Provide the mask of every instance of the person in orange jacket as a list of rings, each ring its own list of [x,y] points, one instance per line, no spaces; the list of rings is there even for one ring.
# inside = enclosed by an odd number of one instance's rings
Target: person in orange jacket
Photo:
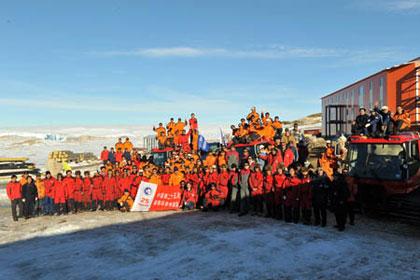
[[[187,121],[182,121],[181,117],[180,119],[179,117],[178,120],[176,124],[175,125],[175,134],[176,134],[180,135],[185,128],[186,124],[187,126]]]
[[[6,186],[6,190],[9,200],[10,198],[11,203],[12,217],[14,221],[18,221],[18,218],[23,216],[23,212],[22,193],[22,188],[21,184],[17,181],[17,176],[12,174],[11,179],[7,185]],[[18,216],[17,210],[17,206],[19,209],[19,214]]]
[[[253,208],[254,215],[261,214],[263,211],[263,195],[264,189],[263,191],[264,183],[264,178],[263,174],[259,165],[257,164],[253,173],[252,171],[251,174],[249,178],[249,184],[251,193],[251,204]]]
[[[177,167],[174,168],[174,173],[170,175],[169,184],[171,186],[180,186],[181,181],[185,180],[184,179],[184,176],[182,172],[179,171]]]
[[[161,179],[158,173],[158,169],[157,168],[153,168],[152,170],[152,174],[150,178],[149,177],[149,182],[154,184],[161,185],[162,185]]]
[[[252,107],[251,110],[251,112],[247,115],[246,119],[249,121],[253,120],[253,121],[257,122],[260,118],[259,115],[256,110],[256,107]]]
[[[174,122],[174,118],[170,118],[170,121],[166,126],[168,137],[174,137],[175,133],[175,129],[176,123]]]
[[[35,180],[35,185],[37,189],[38,196],[38,200],[36,201],[35,210],[35,214],[38,216],[42,214],[45,215],[45,208],[44,210],[45,205],[45,201],[46,193],[44,181],[42,179],[41,174],[37,174]]]
[[[124,194],[118,199],[117,204],[118,202],[118,207],[121,212],[128,212],[130,211],[132,207],[134,202],[132,196],[131,198],[130,193],[128,189],[124,189]]]
[[[66,171],[66,176],[63,180],[64,187],[66,188],[66,192],[67,196],[66,195],[67,211],[69,213],[74,213],[76,212],[75,205],[75,181],[72,175],[72,171],[71,170],[67,170],[69,171]]]
[[[164,126],[163,127],[163,123],[159,123],[158,127],[156,128],[157,127],[153,127],[153,131],[156,132],[156,137],[157,137],[163,134],[165,137],[166,135],[166,130]]]
[[[195,152],[199,151],[198,150],[198,145],[199,133],[197,129],[192,129],[191,132],[190,137],[190,141],[191,149]]]
[[[281,138],[282,135],[283,125],[280,121],[279,117],[277,116],[276,115],[272,124],[273,128],[274,128],[276,133],[275,132],[275,137],[280,138]]]
[[[396,113],[392,116],[392,120],[394,123],[394,133],[395,133],[409,129],[411,126],[411,122],[410,115],[403,110],[402,106],[397,106],[397,110]]]
[[[59,215],[66,214],[66,207],[67,189],[63,181],[63,176],[60,172],[58,175],[57,173],[57,180],[54,181],[53,190],[54,188],[54,195],[53,193],[55,207],[56,209],[56,215]]]
[[[118,141],[115,145],[115,151],[121,150],[122,152],[124,149],[124,144],[122,142],[122,138],[118,138]]]
[[[208,167],[209,168],[215,165],[216,165],[217,161],[216,153],[212,152],[208,154],[203,163],[205,167]]]
[[[133,149],[134,146],[130,140],[129,137],[126,137],[125,141],[123,145],[123,149],[121,150],[125,151],[125,150],[129,152],[130,153]]]

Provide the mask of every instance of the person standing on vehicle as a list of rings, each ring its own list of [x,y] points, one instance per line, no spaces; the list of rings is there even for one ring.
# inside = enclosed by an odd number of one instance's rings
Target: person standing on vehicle
[[[320,226],[325,227],[327,223],[327,209],[329,190],[329,180],[322,169],[323,168],[318,168],[316,178],[312,182],[312,201],[315,219],[315,226]]]
[[[11,202],[12,216],[12,217],[14,221],[18,221],[18,218],[23,216],[23,212],[22,193],[22,188],[21,184],[17,181],[17,177],[16,175],[12,175],[11,177],[11,181],[7,184],[6,189],[7,194]],[[17,215],[17,207],[19,207],[19,215]]]
[[[22,186],[22,197],[23,197],[22,201],[24,202],[24,209],[23,214],[26,220],[27,219],[33,217],[34,213],[34,209],[35,203],[38,199],[38,195],[34,180],[31,176],[27,176],[27,183]]]
[[[345,178],[342,167],[338,167],[333,180],[332,187],[332,205],[334,210],[336,221],[336,228],[340,231],[344,231],[346,222],[347,212],[347,204],[350,194]]]

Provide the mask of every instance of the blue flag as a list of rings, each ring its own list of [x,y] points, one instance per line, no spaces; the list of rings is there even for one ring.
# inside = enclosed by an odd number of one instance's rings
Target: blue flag
[[[198,146],[199,150],[206,152],[208,152],[209,148],[209,146],[205,138],[203,137],[205,136],[199,135],[198,140]]]

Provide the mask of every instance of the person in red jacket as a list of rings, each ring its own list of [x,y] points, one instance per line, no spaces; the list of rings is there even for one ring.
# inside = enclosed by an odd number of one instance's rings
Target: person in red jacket
[[[295,158],[294,154],[291,148],[287,146],[287,143],[283,142],[281,144],[281,149],[279,153],[281,154],[283,164],[285,168],[287,168],[294,162]]]
[[[218,175],[217,188],[217,189],[220,193],[220,198],[226,201],[228,196],[229,188],[228,189],[229,179],[229,173],[228,173],[226,165],[222,165],[220,174]]]
[[[279,220],[283,219],[284,215],[283,207],[284,205],[283,191],[284,189],[286,178],[287,178],[284,172],[283,166],[279,166],[273,178],[274,188],[274,207],[273,211],[274,217],[275,219]]]
[[[217,190],[216,185],[215,183],[211,183],[209,187],[209,191],[208,191],[205,196],[204,209],[202,210],[206,211],[210,209],[215,210],[217,211],[221,205],[222,207],[224,203],[224,201],[221,197],[221,193]]]
[[[168,186],[169,184],[169,180],[171,175],[170,170],[168,167],[166,167],[163,174],[161,174],[161,181],[163,185]]]
[[[191,117],[189,120],[189,125],[190,131],[193,130],[198,130],[198,122],[196,117],[194,113],[193,114],[192,112]]]
[[[108,162],[109,158],[109,151],[106,146],[105,146],[101,153],[100,158],[103,162],[103,164],[106,164]]]
[[[67,212],[70,213],[75,213],[75,202],[74,198],[75,192],[75,181],[72,175],[72,171],[71,170],[67,170],[69,171],[66,171],[66,176],[63,180],[63,183],[66,189],[67,198],[66,196],[67,202]]]
[[[184,210],[191,210],[195,209],[198,197],[196,191],[193,189],[192,184],[191,182],[188,182],[184,191],[183,192],[182,198],[181,201],[181,208]]]
[[[52,176],[50,171],[45,172],[45,179],[43,180],[45,188],[45,194],[44,209],[46,214],[49,215],[53,215],[54,213],[54,183],[56,179]]]
[[[63,181],[63,176],[60,172],[57,176],[57,180],[55,180],[53,186],[54,192],[53,196],[54,198],[54,202],[56,210],[56,215],[66,214],[66,206],[67,190],[65,185]]]
[[[75,212],[78,212],[82,210],[83,202],[83,179],[81,175],[81,171],[76,171],[75,174],[74,184],[75,186],[74,197],[75,205]]]
[[[285,217],[285,221],[289,223],[293,221],[293,223],[298,223],[300,218],[299,195],[299,187],[301,183],[301,179],[297,177],[296,171],[294,167],[289,167],[289,177],[285,180],[284,187],[283,195],[284,203]]]
[[[302,168],[301,172],[302,176],[301,183],[299,187],[299,194],[300,206],[302,214],[303,222],[306,225],[310,225],[311,223],[312,207],[312,187],[311,180],[309,176],[309,172],[307,168]]]
[[[21,184],[17,181],[17,177],[16,175],[12,175],[11,177],[11,181],[7,184],[6,189],[7,195],[11,202],[12,216],[12,217],[14,221],[18,221],[18,218],[23,216],[23,212],[22,193],[22,188]],[[17,215],[17,207],[19,207],[19,215]]]
[[[249,180],[250,191],[251,197],[251,203],[253,207],[253,214],[256,215],[262,213],[263,207],[263,200],[262,198],[264,190],[263,191],[264,183],[264,178],[263,174],[259,165],[257,164],[255,167],[255,171],[251,173]]]
[[[115,178],[113,175],[112,169],[108,171],[108,175],[103,181],[103,189],[105,192],[105,198],[104,196],[105,204],[105,210],[113,210],[114,206],[114,196],[115,190],[117,187]]]
[[[104,209],[104,205],[103,200],[104,199],[102,191],[102,187],[103,177],[97,172],[92,179],[92,211],[96,211],[99,206],[102,211]]]
[[[270,166],[268,166],[265,170],[264,182],[263,183],[264,188],[263,189],[264,193],[263,198],[263,206],[264,216],[267,217],[273,217],[274,211],[274,205],[273,207],[274,198],[273,193],[274,195],[274,178],[272,174],[272,171]]]
[[[85,171],[84,174],[83,183],[83,187],[82,191],[83,195],[83,206],[85,210],[92,210],[92,190],[93,184],[91,176],[90,178],[90,173],[89,171]]]

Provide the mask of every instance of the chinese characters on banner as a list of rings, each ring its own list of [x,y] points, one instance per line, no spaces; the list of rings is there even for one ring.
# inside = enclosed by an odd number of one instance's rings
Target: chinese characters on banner
[[[156,211],[175,210],[179,208],[181,197],[181,192],[178,186],[162,186],[151,183],[145,182],[141,182],[131,211]]]

